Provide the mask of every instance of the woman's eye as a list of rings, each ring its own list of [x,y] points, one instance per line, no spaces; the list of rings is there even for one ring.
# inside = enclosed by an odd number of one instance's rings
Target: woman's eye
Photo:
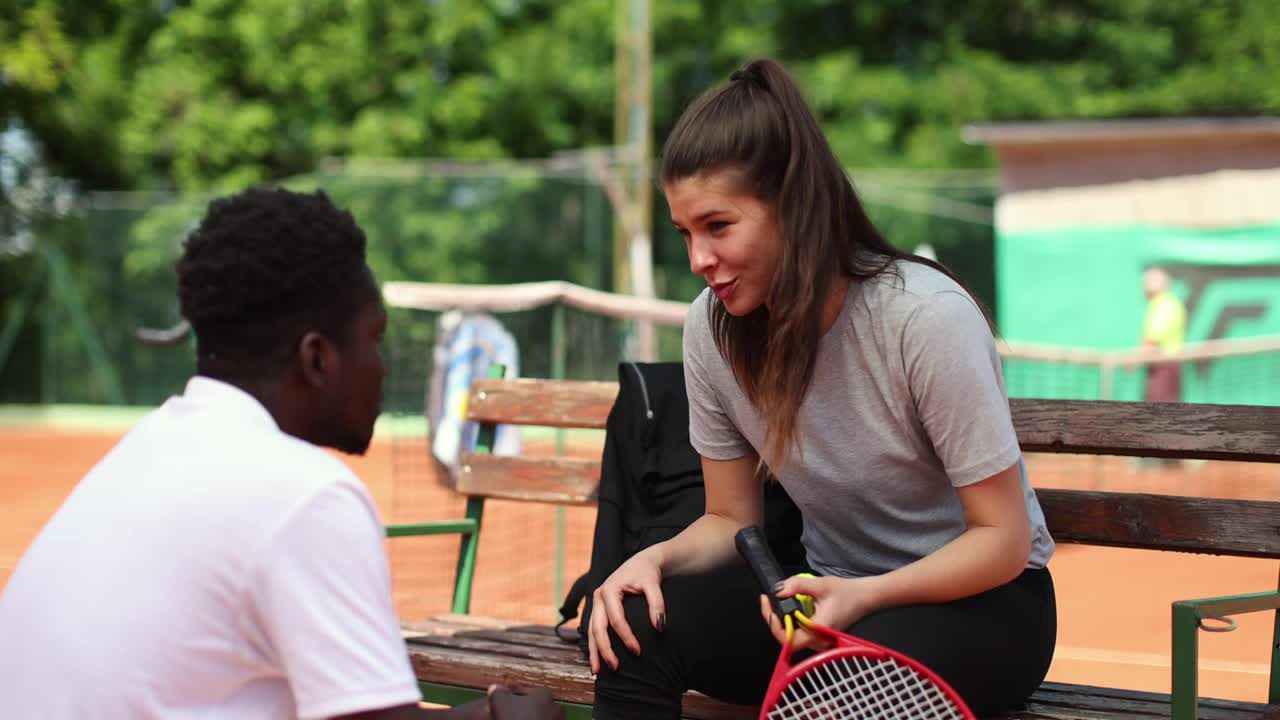
[[[728,222],[715,221],[715,222],[708,223],[708,230],[714,234],[718,234],[728,227]]]

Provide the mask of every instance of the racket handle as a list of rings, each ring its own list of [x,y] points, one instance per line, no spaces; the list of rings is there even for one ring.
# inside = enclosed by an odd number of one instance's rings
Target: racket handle
[[[794,598],[780,598],[775,595],[774,589],[777,584],[786,579],[779,564],[773,554],[762,530],[755,526],[748,526],[738,531],[735,537],[736,548],[751,568],[764,593],[769,597],[775,611],[781,618],[802,609],[801,604]]]

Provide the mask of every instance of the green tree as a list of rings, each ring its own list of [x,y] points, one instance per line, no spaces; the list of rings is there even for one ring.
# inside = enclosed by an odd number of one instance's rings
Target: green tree
[[[559,150],[610,143],[613,124],[613,3],[606,0],[479,0],[445,3],[318,0],[303,5],[285,0],[199,0],[171,5],[153,3],[9,0],[0,22],[4,75],[1,112],[16,116],[40,139],[53,166],[92,189],[141,188],[222,189],[314,171],[324,157],[541,157]],[[963,144],[958,130],[964,123],[990,120],[1280,112],[1280,87],[1272,81],[1280,65],[1280,5],[1247,1],[980,0],[961,6],[946,1],[847,3],[828,0],[712,0],[700,3],[653,3],[655,137],[660,141],[686,102],[750,55],[771,54],[787,60],[803,80],[842,158],[853,167],[981,167],[989,163],[984,150]]]

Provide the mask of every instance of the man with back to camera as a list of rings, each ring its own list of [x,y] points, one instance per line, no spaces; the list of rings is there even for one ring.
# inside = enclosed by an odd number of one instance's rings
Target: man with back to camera
[[[424,710],[393,609],[382,521],[368,491],[346,466],[319,447],[360,455],[368,449],[380,407],[385,369],[379,346],[387,320],[376,281],[365,260],[366,238],[350,214],[335,207],[323,193],[302,194],[276,189],[255,189],[212,202],[177,264],[179,305],[197,337],[197,370],[184,391],[144,417],[79,483],[27,550],[0,597],[0,716],[19,718],[356,718],[375,720],[414,718],[563,718],[563,713],[542,688],[524,696],[493,687],[487,699],[449,710]]]

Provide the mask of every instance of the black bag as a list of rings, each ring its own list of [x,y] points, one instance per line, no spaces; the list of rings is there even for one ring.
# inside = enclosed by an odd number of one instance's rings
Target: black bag
[[[584,629],[589,621],[594,590],[624,561],[644,548],[672,538],[704,513],[706,504],[700,457],[688,441],[689,411],[681,362],[653,363],[622,362],[619,366],[619,392],[607,420],[599,492],[599,501],[589,570],[574,582],[560,610],[561,619],[555,630],[564,642],[577,643],[586,657],[587,635],[562,629],[563,624],[577,616],[579,606],[586,599],[579,627]],[[784,564],[803,562],[805,553],[800,543],[801,513],[776,481],[765,487],[765,529],[776,557]]]

